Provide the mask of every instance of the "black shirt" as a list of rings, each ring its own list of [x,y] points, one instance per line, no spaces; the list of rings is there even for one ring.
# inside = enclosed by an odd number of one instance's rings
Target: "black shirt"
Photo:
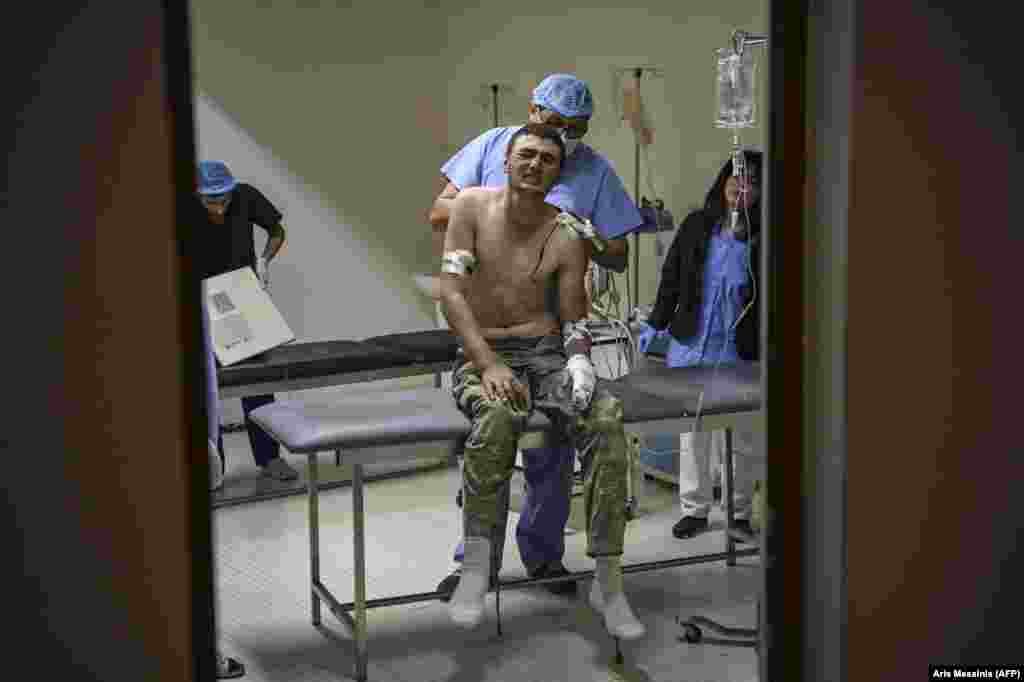
[[[282,214],[259,190],[245,183],[239,183],[234,190],[223,224],[214,223],[197,196],[195,202],[198,209],[194,221],[196,252],[200,278],[204,279],[245,267],[255,268],[256,259],[252,225],[258,225],[270,235],[273,228],[281,222]]]

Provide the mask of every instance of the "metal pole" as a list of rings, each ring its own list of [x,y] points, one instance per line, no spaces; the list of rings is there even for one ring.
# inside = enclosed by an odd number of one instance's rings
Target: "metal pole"
[[[496,83],[491,85],[492,93],[493,119],[493,127],[499,127],[498,100],[499,84]]]
[[[633,300],[630,306],[634,309],[640,305],[639,282],[639,264],[640,232],[635,232],[634,237],[633,260]],[[639,130],[635,130],[635,170],[634,199],[638,209],[641,203],[640,194],[640,149]],[[637,104],[640,105],[640,86],[643,72],[643,68],[636,68],[634,75],[636,80]],[[633,311],[629,310],[626,317]]]
[[[318,505],[318,466],[317,453],[313,453],[308,456],[308,470],[307,479],[309,526],[311,585],[316,586],[320,581],[319,542]],[[318,627],[321,623],[321,600],[315,586],[311,593],[312,601],[312,624]]]
[[[354,580],[354,592],[357,662],[356,678],[360,682],[366,682],[368,661],[367,639],[365,573],[365,544],[363,490],[363,464],[353,463],[353,520],[355,565]]]
[[[726,520],[726,552],[728,556],[725,564],[731,567],[736,565],[736,544],[732,534],[732,530],[735,510],[733,493],[734,485],[733,448],[732,429],[727,428],[724,435],[725,439],[724,457],[725,483],[723,494],[725,498]]]
[[[622,575],[668,569],[684,566],[689,566],[728,560],[729,555],[723,552],[638,563],[622,566]],[[595,576],[594,570],[574,572],[563,576],[544,578],[526,578],[501,581],[501,591],[532,588],[541,585],[563,582],[574,582],[591,579]],[[414,593],[367,600],[366,609],[394,606],[437,600],[444,595],[438,592]],[[740,558],[759,555],[760,551],[758,547],[735,549],[735,557]],[[340,611],[353,611],[356,605],[352,602],[337,604]]]

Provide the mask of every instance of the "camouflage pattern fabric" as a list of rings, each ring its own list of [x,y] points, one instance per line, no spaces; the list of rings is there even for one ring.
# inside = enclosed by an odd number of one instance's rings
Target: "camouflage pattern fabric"
[[[627,443],[622,421],[622,401],[603,389],[597,389],[589,408],[579,415],[570,409],[571,379],[565,369],[566,359],[559,334],[530,339],[506,339],[491,342],[492,347],[523,384],[529,387],[529,402],[525,411],[503,401],[489,401],[484,396],[480,372],[469,362],[461,362],[453,374],[453,396],[459,409],[470,419],[472,426],[465,445],[463,473],[463,503],[464,537],[486,537],[492,539],[492,546],[503,544],[507,513],[508,481],[514,467],[517,443],[532,410],[538,409],[555,424],[555,430],[574,446],[582,461],[585,474],[584,495],[588,556],[619,556],[622,552],[626,521],[627,471]]]

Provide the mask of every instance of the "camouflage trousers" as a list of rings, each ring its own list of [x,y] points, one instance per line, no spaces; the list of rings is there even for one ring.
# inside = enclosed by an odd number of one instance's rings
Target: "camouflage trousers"
[[[457,406],[471,420],[471,430],[465,444],[462,482],[464,537],[491,538],[495,557],[502,555],[495,545],[503,546],[508,504],[508,483],[514,467],[518,440],[533,409],[539,410],[555,425],[554,434],[573,446],[580,457],[585,475],[584,498],[588,556],[621,556],[626,523],[627,469],[627,444],[623,426],[621,401],[606,390],[597,388],[588,409],[583,414],[574,414],[569,406],[572,386],[560,335],[546,337],[506,339],[491,342],[491,347],[529,390],[529,402],[525,411],[503,401],[486,399],[483,392],[480,371],[470,362],[461,361],[453,375],[453,393]]]

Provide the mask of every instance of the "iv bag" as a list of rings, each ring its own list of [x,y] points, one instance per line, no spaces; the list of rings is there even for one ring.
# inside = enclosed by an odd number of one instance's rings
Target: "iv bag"
[[[738,129],[752,127],[755,123],[755,93],[756,63],[754,51],[749,49],[743,51],[742,55],[737,54],[733,48],[722,48],[716,51],[716,101],[715,124],[718,128]]]

